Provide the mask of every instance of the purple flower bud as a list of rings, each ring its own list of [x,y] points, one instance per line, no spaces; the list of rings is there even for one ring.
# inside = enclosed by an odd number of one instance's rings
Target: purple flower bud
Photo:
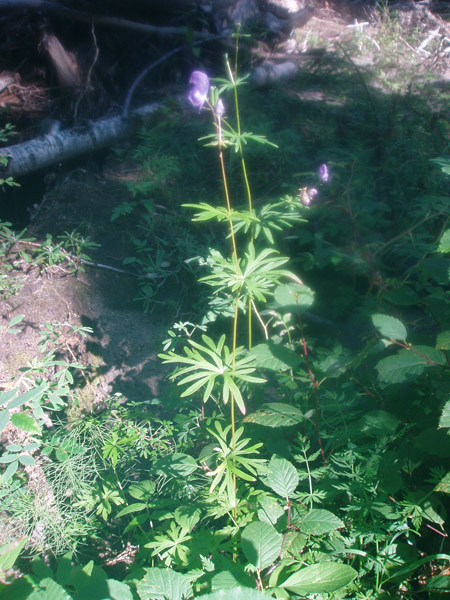
[[[191,89],[188,95],[188,98],[192,105],[198,108],[200,113],[200,111],[207,98],[208,93],[209,89],[209,79],[205,72],[199,71],[193,71],[190,77],[189,83],[192,85]]]
[[[319,177],[322,182],[327,182],[329,178],[329,173],[328,168],[326,164],[322,164],[319,168]]]
[[[222,117],[225,112],[225,107],[222,100],[219,98],[217,101],[215,108],[215,110],[216,114],[220,117]]]

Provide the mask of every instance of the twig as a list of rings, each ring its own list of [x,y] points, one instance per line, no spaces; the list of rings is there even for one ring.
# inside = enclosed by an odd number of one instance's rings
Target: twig
[[[85,95],[87,90],[90,88],[90,84],[92,72],[95,65],[97,61],[99,54],[99,49],[97,43],[95,32],[95,27],[93,22],[91,28],[91,32],[94,44],[95,51],[93,60],[90,66],[87,74],[86,79],[82,93],[80,94],[76,102],[74,110],[74,121],[76,121],[78,109],[78,107],[82,99]]]
[[[96,15],[67,8],[53,2],[42,0],[0,0],[0,9],[11,8],[11,9],[24,8],[35,8],[40,10],[44,9],[79,21],[103,25],[119,27],[160,35],[173,35],[186,36],[190,34],[197,38],[208,39],[215,39],[214,35],[206,32],[194,31],[187,27],[168,27],[151,25],[114,17]]]

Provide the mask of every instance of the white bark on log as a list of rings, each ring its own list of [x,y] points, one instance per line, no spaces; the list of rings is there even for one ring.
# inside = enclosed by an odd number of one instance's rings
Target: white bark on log
[[[136,123],[135,117],[147,117],[161,107],[160,103],[153,103],[142,107],[133,111],[129,120],[119,116],[98,120],[91,123],[89,127],[83,128],[79,127],[61,131],[52,135],[45,135],[20,144],[0,148],[0,156],[5,156],[9,159],[6,167],[0,167],[0,177],[5,179],[9,177],[17,178],[49,166],[105,147],[132,134],[135,129]]]

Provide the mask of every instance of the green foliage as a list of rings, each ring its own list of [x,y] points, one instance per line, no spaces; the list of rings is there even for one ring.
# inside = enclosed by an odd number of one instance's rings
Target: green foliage
[[[7,592],[26,586],[25,598],[217,600],[311,597],[337,599],[413,598],[418,593],[448,591],[447,499],[450,493],[449,306],[448,153],[432,123],[447,127],[439,115],[431,118],[419,96],[386,93],[401,83],[384,78],[381,86],[372,86],[367,74],[337,54],[310,70],[284,94],[282,88],[248,91],[236,73],[237,54],[234,68],[226,58],[227,80],[218,80],[207,101],[214,133],[205,135],[203,118],[186,119],[172,106],[140,133],[132,158],[139,163],[136,179],[128,186],[132,197],[114,208],[111,220],[123,220],[133,252],[124,261],[140,279],[140,299],[149,311],[173,283],[186,300],[186,316],[171,328],[159,358],[173,368],[168,379],[175,382],[150,409],[143,403],[110,406],[105,413],[66,420],[79,365],[63,358],[65,325],[47,323],[41,335],[42,358],[30,362],[17,385],[0,396],[0,430],[15,427],[25,439],[2,446],[3,470],[0,508],[17,540],[0,548],[1,577],[14,578],[10,572],[24,544],[49,556],[73,548],[78,554],[27,564]],[[2,224],[1,257],[11,264],[18,259],[44,266],[63,264],[74,272],[82,266],[88,242],[76,233],[28,247],[23,232],[15,235],[8,224]],[[41,467],[55,501],[38,511],[39,495],[28,490],[28,468]],[[304,102],[301,92],[325,72],[336,102]],[[378,40],[396,44],[397,24],[385,21]],[[43,411],[60,411],[62,423],[52,432],[46,428]],[[316,168],[326,158],[331,174],[328,182],[317,182]],[[3,326],[2,334],[20,334],[20,316]],[[219,96],[227,102],[227,113],[223,120],[216,107]],[[260,136],[241,130],[241,109],[250,130],[262,129]],[[181,204],[195,212],[191,224],[180,211]],[[209,148],[192,150],[199,135]],[[118,557],[125,557],[131,568],[120,568]],[[217,175],[223,175],[222,191],[217,190]],[[353,90],[343,98],[337,90]],[[205,284],[197,293],[194,281]],[[84,328],[70,334],[86,335]]]

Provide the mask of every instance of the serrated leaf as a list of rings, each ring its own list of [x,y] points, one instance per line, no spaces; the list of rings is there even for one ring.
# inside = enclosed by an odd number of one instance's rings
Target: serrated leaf
[[[387,338],[401,341],[405,340],[407,336],[407,331],[404,325],[397,319],[391,316],[383,314],[375,314],[371,316],[372,322],[375,327],[381,334],[383,336]]]
[[[253,578],[241,568],[237,567],[229,570],[222,571],[213,576],[211,582],[211,589],[213,592],[217,590],[227,590],[241,586],[250,588],[254,583]]]
[[[399,426],[399,420],[392,414],[383,410],[377,410],[364,414],[361,420],[359,428],[362,432],[376,437],[384,435],[393,434]]]
[[[301,523],[300,529],[304,534],[318,535],[327,534],[340,528],[344,527],[344,523],[335,515],[330,511],[323,509],[312,509],[303,519]]]
[[[27,600],[72,600],[71,596],[65,591],[63,587],[52,579],[47,577],[39,581],[32,593],[27,597]]]
[[[146,573],[143,579],[137,583],[137,592],[141,600],[166,600],[168,597],[171,600],[185,600],[193,596],[193,591],[190,584],[183,575],[170,569],[149,568],[145,569]]]
[[[273,526],[267,523],[261,522],[253,522],[246,526],[241,535],[241,545],[245,556],[250,563],[260,570],[272,564],[280,554],[283,536],[277,532]]]
[[[442,353],[429,346],[417,346],[413,349],[404,349],[394,355],[385,358],[378,362],[376,366],[380,380],[386,383],[400,383],[407,380],[412,377],[421,375],[426,367],[435,366],[434,363],[441,365],[445,365],[445,358]]]
[[[11,420],[12,424],[22,431],[38,435],[41,434],[41,429],[35,419],[29,415],[25,413],[21,412],[11,414]]]
[[[449,350],[450,348],[450,330],[446,330],[438,334],[435,348],[438,350]]]
[[[332,593],[351,583],[357,575],[357,571],[351,567],[340,563],[328,562],[322,562],[301,569],[290,577],[280,586],[300,595],[304,595],[317,593]]]
[[[271,459],[268,466],[267,485],[277,494],[284,498],[288,498],[295,490],[299,482],[299,476],[297,470],[292,463],[285,459],[274,455]]]
[[[450,472],[448,472],[435,487],[434,491],[443,493],[450,494]]]
[[[288,427],[296,425],[300,423],[304,420],[303,414],[294,406],[282,403],[265,403],[256,411],[246,416],[243,420],[244,422],[253,423],[264,426],[274,428]]]
[[[438,252],[443,253],[449,253],[450,251],[450,229],[447,229],[442,236],[440,240],[438,248]]]
[[[274,296],[275,301],[279,306],[289,310],[297,310],[301,307],[306,307],[312,305],[314,300],[314,293],[307,285],[292,283],[288,284],[280,285],[275,289]]]
[[[227,589],[213,592],[209,594],[198,596],[199,600],[267,600],[273,597],[264,593],[247,587],[234,587],[236,588]]]
[[[450,427],[450,401],[449,399],[444,406],[440,419],[439,423],[439,427],[443,428],[447,428]]]
[[[285,511],[276,499],[272,497],[264,496],[260,497],[258,502],[260,507],[257,511],[257,514],[260,521],[270,523],[271,525],[275,525],[279,518],[283,515]]]
[[[249,353],[254,359],[254,367],[276,371],[282,371],[287,369],[296,367],[299,363],[301,359],[297,353],[281,344],[275,344],[269,341],[269,342],[260,344],[253,347]]]

